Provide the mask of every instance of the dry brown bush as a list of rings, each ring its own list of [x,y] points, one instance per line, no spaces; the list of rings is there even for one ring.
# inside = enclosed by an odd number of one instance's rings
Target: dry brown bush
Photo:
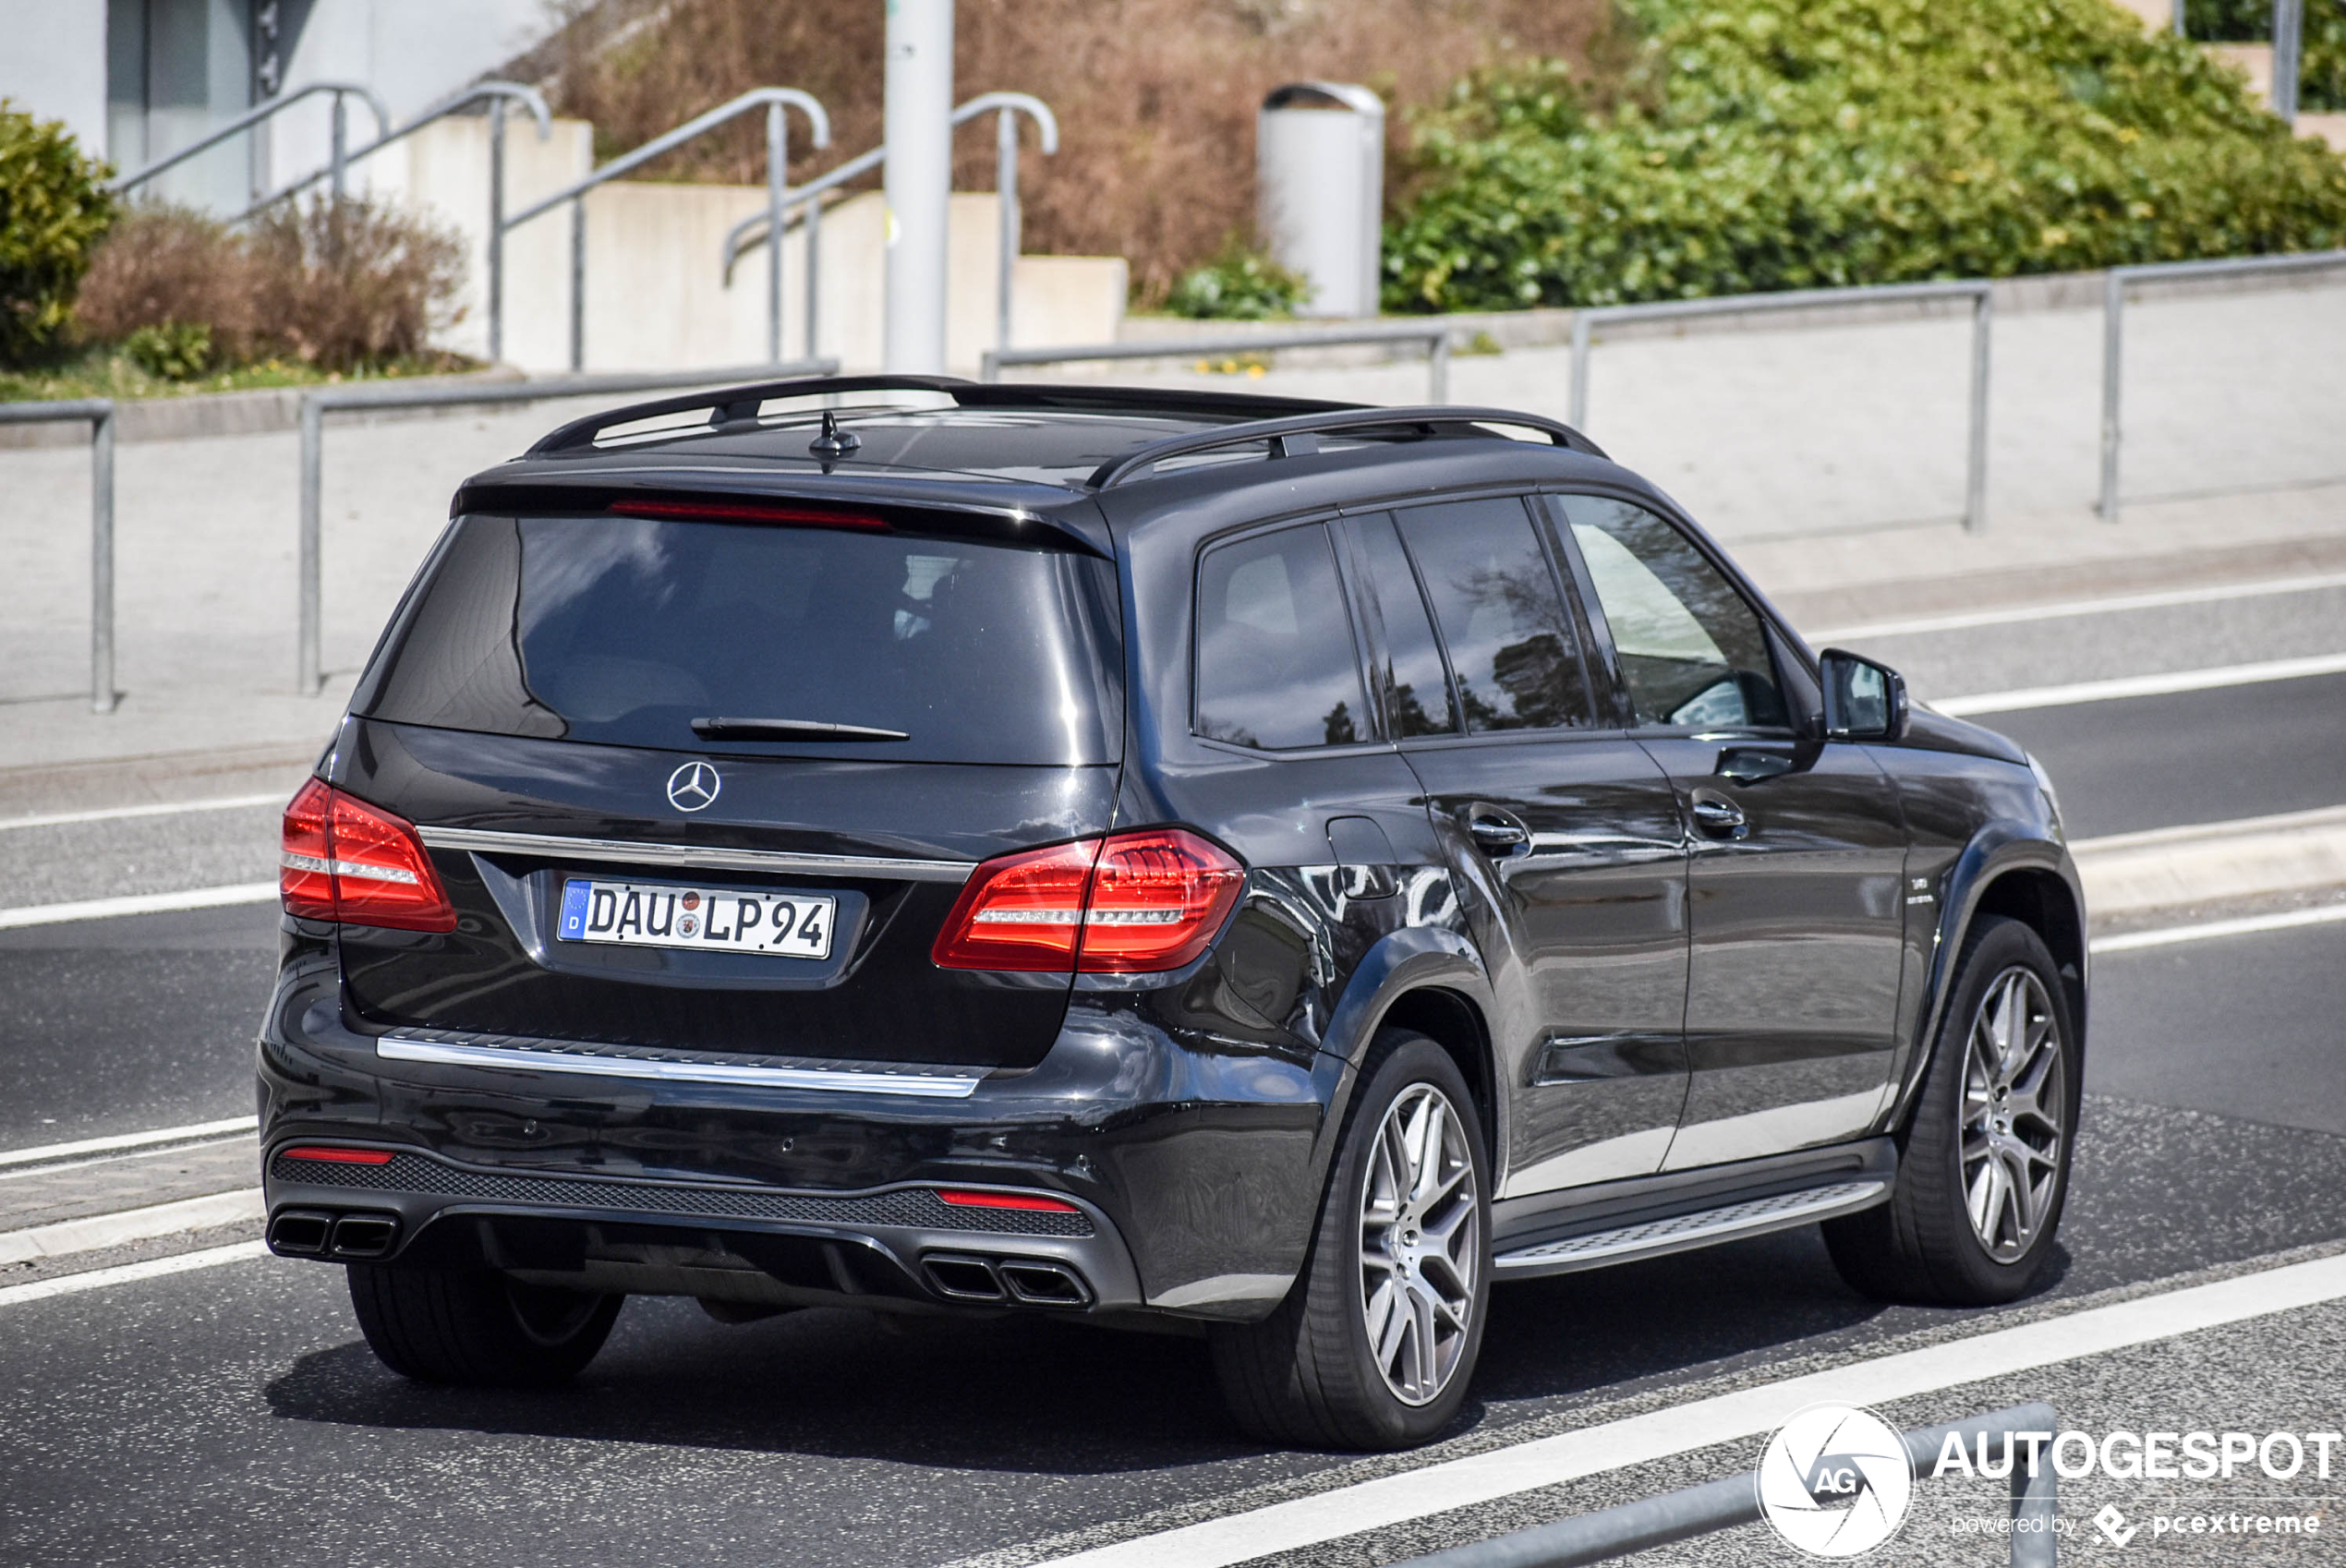
[[[143,204],[127,211],[97,249],[74,308],[81,336],[103,343],[117,343],[139,328],[178,323],[208,326],[216,356],[233,363],[254,356],[256,323],[249,257],[242,239],[213,220],[183,208]]]
[[[333,371],[430,356],[429,335],[453,320],[451,304],[462,279],[463,249],[459,238],[409,214],[360,199],[279,206],[240,235],[199,213],[169,206],[142,206],[125,216],[97,251],[75,308],[79,331],[86,340],[117,344],[138,329],[175,323],[208,326],[217,360],[233,366],[273,356],[297,359]]]
[[[1030,91],[1050,103],[1062,125],[1061,152],[1022,160],[1027,249],[1065,254],[1121,254],[1131,261],[1136,299],[1154,305],[1182,271],[1210,257],[1229,235],[1250,231],[1254,207],[1254,113],[1264,93],[1283,81],[1316,78],[1363,81],[1400,112],[1438,100],[1469,69],[1505,59],[1546,54],[1585,64],[1605,40],[1610,0],[961,0],[957,8],[956,98],[1000,89]],[[584,0],[575,19],[529,63],[549,73],[562,111],[594,122],[601,157],[626,150],[756,85],[791,85],[815,93],[833,117],[834,147],[816,154],[794,123],[792,180],[800,182],[881,139],[883,6],[871,0]],[[657,175],[750,183],[762,181],[762,126],[753,117],[669,158]],[[993,128],[990,115],[958,133],[955,187],[993,187]],[[1397,149],[1407,128],[1398,112],[1388,123]]]

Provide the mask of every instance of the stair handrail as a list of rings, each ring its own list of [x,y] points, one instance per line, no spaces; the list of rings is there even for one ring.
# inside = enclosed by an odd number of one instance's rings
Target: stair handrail
[[[817,99],[797,89],[767,87],[750,90],[596,168],[583,178],[502,221],[501,233],[508,232],[566,202],[572,205],[570,361],[573,371],[584,369],[586,250],[584,198],[591,190],[757,107],[767,110],[767,215],[778,221],[788,197],[786,110],[795,106],[808,119],[815,148],[830,145],[829,115]],[[779,247],[768,259],[768,359],[781,362],[781,260]],[[491,307],[502,311],[502,300]]]
[[[174,167],[320,93],[333,93],[333,150],[329,167],[337,200],[345,194],[347,163],[347,99],[358,97],[375,116],[379,137],[389,130],[391,115],[381,98],[366,85],[338,81],[316,81],[260,104],[176,151],[108,183],[106,188],[116,195],[127,192]]]
[[[988,112],[997,113],[997,165],[998,269],[997,296],[997,349],[1010,346],[1013,268],[1020,246],[1022,217],[1018,195],[1018,115],[1022,115],[1035,122],[1041,152],[1055,156],[1059,145],[1058,125],[1048,104],[1029,93],[993,90],[970,100],[951,112],[949,124],[956,127]],[[798,223],[806,229],[807,353],[816,353],[816,320],[819,294],[819,227],[823,195],[881,165],[888,152],[884,142],[798,187],[784,207],[802,210]],[[792,226],[786,215],[770,211],[752,215],[732,226],[724,242],[722,279],[730,288],[734,269],[742,257]]]

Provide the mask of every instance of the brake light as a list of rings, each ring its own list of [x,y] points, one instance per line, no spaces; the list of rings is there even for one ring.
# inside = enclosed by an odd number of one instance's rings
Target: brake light
[[[370,1165],[387,1164],[393,1157],[393,1152],[381,1150],[318,1146],[296,1146],[281,1151],[280,1158]]]
[[[1077,1205],[1061,1200],[1034,1194],[1003,1192],[971,1189],[939,1188],[937,1195],[942,1201],[952,1206],[1046,1212],[1078,1213],[1082,1212]]]
[[[426,932],[453,931],[457,918],[413,825],[312,778],[287,806],[283,822],[280,882],[282,904],[288,913],[313,919]]]
[[[607,510],[613,514],[661,520],[746,522],[886,531],[889,525],[883,518],[867,513],[761,503],[705,500],[682,501],[624,500],[611,503]]]
[[[933,948],[933,962],[947,968],[1086,972],[1148,972],[1179,968],[1196,959],[1221,926],[1243,885],[1244,867],[1220,849],[1186,829],[1166,828],[1136,831],[1003,857],[981,865],[965,887]]]

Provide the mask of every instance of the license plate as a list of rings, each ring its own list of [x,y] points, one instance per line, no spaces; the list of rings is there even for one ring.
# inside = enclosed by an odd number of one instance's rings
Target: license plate
[[[806,959],[825,959],[830,952],[837,900],[828,896],[738,888],[711,889],[585,879],[565,880],[557,932],[560,940],[764,954]]]

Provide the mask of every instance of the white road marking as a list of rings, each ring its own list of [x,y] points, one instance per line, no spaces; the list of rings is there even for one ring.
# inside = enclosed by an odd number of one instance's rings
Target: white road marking
[[[2346,586],[2346,573],[2330,573],[2294,578],[2149,592],[1870,623],[1807,633],[1811,645],[1967,629],[2332,589]]]
[[[258,1116],[247,1116],[202,1123],[129,1133],[103,1136],[48,1145],[0,1151],[0,1166],[68,1159],[82,1155],[143,1148],[166,1143],[190,1141],[258,1130]]]
[[[264,1217],[265,1206],[260,1188],[253,1188],[7,1232],[0,1232],[0,1265],[47,1257],[58,1257]]]
[[[154,803],[39,814],[0,819],[0,831],[44,826],[285,804],[290,795],[273,792],[203,799],[190,802]]]
[[[2269,833],[2298,833],[2346,825],[2346,806],[2335,806],[2268,815],[2183,825],[2072,840],[2070,845],[2073,854],[2081,856],[2160,845],[2202,843]]]
[[[1772,1431],[1805,1405],[1833,1403],[1874,1406],[2346,1297],[2346,1256],[2335,1256],[2107,1306],[1863,1361],[1430,1465],[1053,1560],[1048,1568],[1217,1568]]]
[[[2153,674],[1932,700],[1927,705],[1944,715],[1959,717],[2166,694],[2346,672],[2346,655],[2330,655]]]
[[[0,1288],[0,1309],[270,1256],[265,1242],[256,1240],[56,1277]]]
[[[2340,903],[2210,922],[2195,925],[2142,931],[2092,939],[2088,951],[2096,956],[2189,942],[2270,932],[2346,921],[2346,903]]]
[[[277,882],[219,886],[162,894],[135,895],[0,910],[0,929],[5,929],[160,912],[175,912],[275,900],[280,893]]]

